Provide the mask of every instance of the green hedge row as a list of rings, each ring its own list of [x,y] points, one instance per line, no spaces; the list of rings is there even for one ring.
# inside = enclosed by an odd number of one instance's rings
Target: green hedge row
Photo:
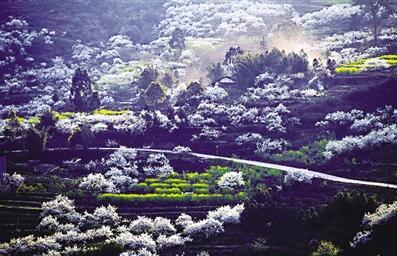
[[[245,200],[247,196],[245,192],[241,192],[236,195],[226,194],[199,194],[195,193],[191,194],[116,194],[106,193],[98,195],[98,199],[102,201],[123,202],[221,202],[228,201],[226,202]]]
[[[176,188],[156,188],[154,191],[155,194],[180,194],[182,193],[180,189]]]

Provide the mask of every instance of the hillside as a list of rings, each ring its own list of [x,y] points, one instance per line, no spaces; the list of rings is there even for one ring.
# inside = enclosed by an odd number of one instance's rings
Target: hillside
[[[395,1],[283,0],[152,0],[69,0],[5,0],[0,2],[0,198],[0,256],[218,256],[262,255],[279,256],[395,256],[397,228],[397,34]]]

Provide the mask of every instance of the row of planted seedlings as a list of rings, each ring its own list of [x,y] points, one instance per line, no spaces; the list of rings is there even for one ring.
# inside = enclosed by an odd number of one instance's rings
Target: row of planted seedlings
[[[247,197],[246,188],[242,186],[238,188],[230,189],[222,189],[218,186],[218,182],[221,176],[231,170],[227,167],[213,166],[203,173],[193,172],[186,172],[181,174],[175,173],[165,178],[147,178],[131,187],[131,192],[119,194],[110,193],[106,193],[98,195],[99,201],[114,202],[136,202],[173,203],[178,202],[221,203],[228,202],[228,203],[244,201]]]

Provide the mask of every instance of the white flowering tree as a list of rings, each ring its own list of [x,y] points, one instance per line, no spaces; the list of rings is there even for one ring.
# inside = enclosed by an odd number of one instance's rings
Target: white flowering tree
[[[309,174],[302,172],[296,171],[298,172],[288,172],[284,177],[284,184],[288,186],[301,183],[311,184],[312,182],[313,176]]]
[[[81,188],[95,194],[103,192],[115,192],[117,191],[114,184],[110,181],[105,178],[103,174],[99,173],[91,173],[87,175],[89,176],[83,177],[82,181],[79,186]]]
[[[0,244],[0,252],[5,255],[76,255],[90,252],[100,244],[114,243],[123,247],[123,255],[157,255],[163,251],[175,247],[183,247],[187,242],[192,242],[194,238],[207,238],[216,236],[224,232],[224,224],[233,223],[239,223],[240,215],[244,209],[244,205],[228,206],[222,207],[210,212],[205,219],[195,221],[188,215],[182,213],[174,223],[168,219],[161,217],[153,219],[142,216],[132,221],[125,219],[118,215],[116,207],[110,206],[99,206],[91,212],[77,212],[73,201],[64,196],[58,195],[54,200],[43,203],[42,218],[38,226],[43,236],[30,235],[23,237],[11,239],[9,242]]]
[[[393,247],[394,240],[389,238],[395,236],[395,229],[397,225],[397,201],[390,204],[382,204],[372,213],[366,213],[362,220],[362,226],[363,230],[358,232],[353,238],[350,244],[351,248],[365,248],[368,244],[372,244],[376,246],[378,251],[389,250]]]
[[[335,4],[317,11],[305,14],[304,16],[294,18],[294,20],[304,28],[313,30],[318,29],[326,28],[328,24],[332,24],[332,27],[344,27],[346,23],[351,22],[354,16],[361,14],[362,10],[361,10],[360,6],[348,4]]]
[[[213,102],[218,102],[228,97],[228,94],[225,89],[222,88],[217,86],[213,86],[215,87],[209,87],[205,90],[203,94],[204,98],[209,100]]]
[[[257,148],[255,152],[258,154],[262,154],[277,153],[282,151],[286,144],[287,144],[285,140],[277,140],[265,139],[261,139],[263,140],[259,140],[256,144]]]
[[[8,173],[4,173],[1,180],[0,181],[0,189],[5,192],[14,191],[16,190],[24,183],[25,179],[22,175],[15,173],[11,174],[11,175]]]
[[[209,211],[207,215],[207,218],[211,218],[222,222],[223,223],[240,223],[240,217],[242,213],[244,210],[244,206],[243,204],[239,204],[233,207],[229,206],[230,205],[220,207],[213,211]]]
[[[201,236],[207,238],[212,237],[224,232],[224,228],[222,222],[219,221],[211,218],[207,219],[206,219],[196,222],[195,222],[189,225],[184,229],[183,233],[191,237],[199,237]]]
[[[159,153],[160,154],[150,154],[146,162],[146,165],[143,167],[143,171],[146,176],[157,177],[166,177],[172,174],[174,171],[167,157],[163,154]]]
[[[235,193],[244,187],[245,183],[243,176],[241,172],[237,172],[231,171],[233,172],[228,172],[222,175],[218,181],[217,184],[222,190],[233,192]]]

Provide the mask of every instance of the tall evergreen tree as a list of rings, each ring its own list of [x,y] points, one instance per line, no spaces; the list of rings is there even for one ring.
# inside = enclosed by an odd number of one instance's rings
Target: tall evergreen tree
[[[88,75],[87,71],[77,68],[74,75],[72,79],[72,83],[70,99],[75,109],[73,110],[83,112],[91,111],[99,107],[100,103],[99,98],[97,92],[93,92],[92,87],[92,82]]]

